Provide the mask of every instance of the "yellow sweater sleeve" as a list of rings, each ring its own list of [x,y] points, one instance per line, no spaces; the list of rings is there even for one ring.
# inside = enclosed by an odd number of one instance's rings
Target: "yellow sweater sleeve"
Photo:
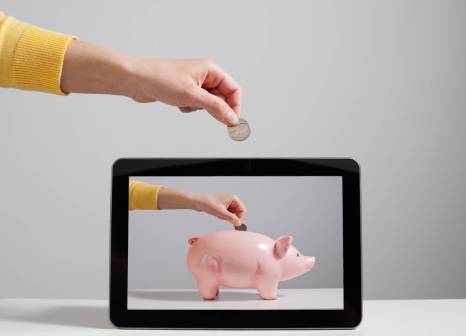
[[[134,210],[138,209],[145,210],[158,210],[157,202],[158,198],[158,192],[163,186],[159,185],[155,185],[135,180],[129,180],[129,210]]]
[[[0,11],[0,86],[65,95],[66,93],[61,90],[60,83],[63,62],[66,49],[69,42],[77,37],[51,31],[22,22],[10,16],[6,16],[3,12]]]

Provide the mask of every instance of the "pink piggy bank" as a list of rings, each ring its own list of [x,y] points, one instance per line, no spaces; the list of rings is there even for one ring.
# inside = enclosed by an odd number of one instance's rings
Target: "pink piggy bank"
[[[292,236],[282,236],[274,240],[262,234],[246,231],[232,231],[215,232],[203,237],[193,237],[188,240],[190,246],[187,256],[187,264],[190,271],[196,279],[198,289],[205,300],[212,300],[218,297],[220,286],[238,288],[256,288],[263,299],[275,299],[277,295],[277,288],[280,281],[288,280],[308,272],[314,267],[316,257],[309,257],[302,255],[292,244]]]

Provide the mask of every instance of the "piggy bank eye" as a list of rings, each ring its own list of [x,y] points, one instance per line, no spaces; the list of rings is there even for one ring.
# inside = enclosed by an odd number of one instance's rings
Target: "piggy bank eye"
[[[299,258],[300,254],[298,252],[296,256],[298,256]]]

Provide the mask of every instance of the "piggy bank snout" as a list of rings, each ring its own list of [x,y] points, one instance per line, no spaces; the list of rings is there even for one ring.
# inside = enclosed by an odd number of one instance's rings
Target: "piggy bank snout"
[[[309,256],[311,257],[305,257],[305,265],[306,271],[310,271],[314,267],[315,263],[315,257],[313,256]]]

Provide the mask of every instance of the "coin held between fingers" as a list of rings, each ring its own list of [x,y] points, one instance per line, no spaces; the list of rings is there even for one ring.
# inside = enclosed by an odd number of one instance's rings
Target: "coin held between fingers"
[[[239,226],[235,226],[235,230],[240,231],[247,231],[247,227],[246,224],[243,223]]]
[[[245,119],[241,118],[239,118],[239,120],[237,124],[233,126],[228,126],[228,133],[231,139],[237,141],[243,141],[249,137],[250,133],[250,128],[249,124]]]

